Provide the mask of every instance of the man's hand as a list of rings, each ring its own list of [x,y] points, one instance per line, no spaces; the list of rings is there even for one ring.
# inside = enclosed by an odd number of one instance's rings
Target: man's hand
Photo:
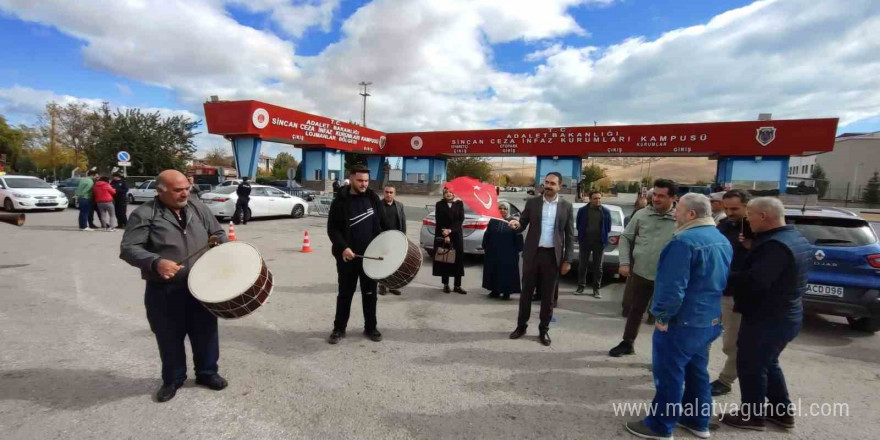
[[[752,246],[752,240],[748,238],[746,238],[742,233],[740,234],[739,235],[739,240],[742,244],[745,249],[750,250]]]
[[[514,219],[515,220],[512,220],[508,223],[511,228],[513,229],[517,229],[520,227],[520,223],[519,221]]]
[[[157,264],[157,271],[162,278],[167,280],[173,278],[183,266],[179,265],[173,261],[164,259],[160,259]]]
[[[355,253],[349,248],[347,248],[343,251],[342,256],[343,260],[347,262],[353,260],[355,257]]]
[[[619,274],[624,277],[629,277],[630,275],[630,266],[628,265],[620,265],[618,271]]]
[[[570,271],[571,267],[571,263],[567,261],[563,261],[561,268],[561,272],[560,270],[561,275],[565,275]]]
[[[655,321],[655,328],[660,331],[663,332],[667,332],[668,330],[668,324],[664,324],[658,321]]]

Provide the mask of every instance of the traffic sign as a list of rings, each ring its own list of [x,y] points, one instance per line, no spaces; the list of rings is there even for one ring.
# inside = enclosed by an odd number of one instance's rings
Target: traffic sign
[[[131,158],[131,156],[128,152],[124,151],[119,151],[116,157],[120,164],[121,166],[121,162],[130,162]]]

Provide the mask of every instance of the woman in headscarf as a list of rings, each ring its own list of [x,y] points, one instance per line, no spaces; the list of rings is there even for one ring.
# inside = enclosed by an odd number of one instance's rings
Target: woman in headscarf
[[[439,254],[435,254],[435,258],[433,265],[433,276],[442,276],[443,289],[444,293],[450,293],[449,278],[454,277],[454,291],[460,294],[467,294],[465,290],[461,288],[461,280],[464,275],[464,269],[463,260],[464,256],[463,247],[463,238],[464,206],[462,200],[455,200],[455,194],[448,188],[444,186],[442,199],[435,204],[435,253],[439,252],[443,248],[450,248],[454,250],[454,261],[447,263],[438,261]]]
[[[521,293],[519,265],[520,253],[523,247],[523,239],[522,234],[514,233],[507,223],[511,218],[509,205],[505,203],[499,203],[499,210],[505,221],[494,219],[490,220],[482,240],[482,245],[484,252],[483,282],[482,287],[490,291],[489,297],[494,298],[501,297],[508,301],[511,293]]]

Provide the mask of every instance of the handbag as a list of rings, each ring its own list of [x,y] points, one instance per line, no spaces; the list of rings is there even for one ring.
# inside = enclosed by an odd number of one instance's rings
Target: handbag
[[[436,247],[434,258],[434,262],[448,264],[454,264],[456,261],[456,252],[454,248],[444,243],[444,244]]]

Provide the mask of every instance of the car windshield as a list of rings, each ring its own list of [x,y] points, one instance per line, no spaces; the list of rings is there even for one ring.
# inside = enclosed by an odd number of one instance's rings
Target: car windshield
[[[849,247],[866,245],[876,243],[877,239],[873,231],[866,221],[860,219],[826,218],[789,217],[787,223],[792,224],[803,234],[811,244],[821,246]]]
[[[212,191],[213,193],[222,194],[230,194],[236,191],[238,187],[234,186],[224,186],[226,187],[221,187],[216,189]]]
[[[20,178],[8,177],[4,180],[9,188],[18,189],[38,189],[51,188],[51,186],[42,180],[34,178]]]

